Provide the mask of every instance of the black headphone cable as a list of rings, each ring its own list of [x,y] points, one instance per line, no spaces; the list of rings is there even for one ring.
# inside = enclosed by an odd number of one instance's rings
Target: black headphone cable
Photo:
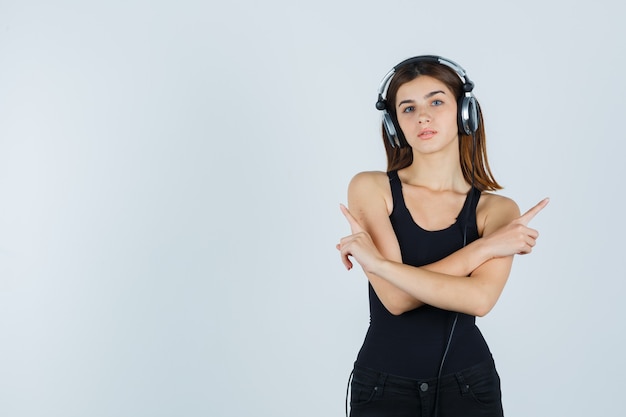
[[[442,374],[444,363],[449,350],[456,325],[460,314],[456,311],[450,331],[445,349],[440,363],[436,385],[435,400],[433,417],[437,417],[438,415],[440,381]],[[475,184],[475,166],[476,140],[475,133],[472,131],[472,165],[471,186],[468,204],[468,208],[465,221],[463,233],[463,247],[465,247],[467,243],[467,227],[471,208],[473,204],[473,196]]]

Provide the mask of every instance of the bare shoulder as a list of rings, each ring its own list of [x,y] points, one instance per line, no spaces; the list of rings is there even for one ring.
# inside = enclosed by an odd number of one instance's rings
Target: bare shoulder
[[[365,171],[355,175],[350,182],[348,189],[348,195],[349,205],[354,206],[359,206],[359,210],[364,210],[369,207],[373,206],[379,206],[384,203],[389,213],[392,202],[389,181],[387,173],[380,171]]]
[[[477,207],[477,222],[481,233],[495,230],[500,227],[510,222],[521,215],[519,207],[515,201],[508,197],[501,195],[487,192],[483,192]]]
[[[505,215],[510,215],[517,217],[520,215],[519,208],[516,202],[510,198],[502,195],[487,192],[483,192],[480,200],[478,209],[481,209],[492,215],[499,214]]]
[[[366,189],[363,191],[372,191],[373,189],[387,186],[388,182],[388,178],[386,173],[381,171],[365,171],[359,173],[354,176],[350,182],[349,190],[360,191],[363,189]]]

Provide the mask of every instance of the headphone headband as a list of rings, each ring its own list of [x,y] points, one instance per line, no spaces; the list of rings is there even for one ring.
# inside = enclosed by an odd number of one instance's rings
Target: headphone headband
[[[400,129],[396,129],[396,124],[387,110],[386,91],[391,81],[397,70],[405,66],[421,62],[434,62],[445,66],[453,70],[459,77],[463,84],[464,96],[459,104],[459,131],[468,135],[472,134],[478,129],[478,123],[477,104],[472,92],[475,84],[469,79],[465,70],[459,65],[453,61],[436,55],[422,55],[406,59],[395,66],[384,76],[378,90],[378,98],[375,105],[378,110],[383,111],[383,124],[387,132],[388,137],[392,147],[401,147],[403,144],[399,137],[401,134]]]

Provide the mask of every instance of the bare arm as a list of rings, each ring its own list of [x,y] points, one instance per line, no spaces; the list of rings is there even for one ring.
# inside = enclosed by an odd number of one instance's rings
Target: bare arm
[[[497,199],[489,210],[482,239],[456,252],[443,260],[425,267],[418,268],[402,264],[400,260],[388,258],[378,251],[375,238],[370,236],[368,230],[360,226],[359,219],[370,225],[373,219],[359,214],[355,219],[346,208],[342,208],[352,227],[353,235],[343,238],[338,246],[347,267],[352,267],[348,257],[352,256],[360,263],[382,302],[389,311],[396,314],[418,307],[424,303],[442,308],[480,316],[487,314],[496,303],[508,278],[514,253],[528,253],[534,244],[537,232],[526,227],[527,222],[548,203],[545,199],[521,218],[516,204],[509,199]],[[507,246],[510,236],[525,235],[515,241],[528,241],[520,250],[511,251],[511,246]],[[403,299],[404,304],[393,304]],[[357,204],[357,210],[364,210]],[[466,277],[471,271],[471,278]],[[391,298],[387,295],[396,293]]]
[[[500,201],[494,213],[487,217],[481,238],[476,240],[445,258],[441,260],[423,267],[429,271],[458,276],[467,276],[473,273],[477,268],[490,259],[510,256],[516,254],[530,254],[535,244],[539,233],[535,230],[527,227],[528,222],[548,204],[549,200],[545,198],[519,218],[519,210],[517,206],[512,200],[505,199]],[[512,216],[516,217],[511,221],[507,220]]]
[[[372,264],[372,272],[426,303],[440,308],[480,316],[484,316],[491,310],[497,301],[508,278],[512,264],[513,256],[509,256],[491,259],[483,263],[474,270],[469,277],[459,276],[417,268],[384,260]],[[498,208],[485,225],[484,236],[488,237],[497,230],[519,217],[519,210],[515,204],[509,201],[501,201]]]
[[[511,230],[500,231],[490,239],[479,239],[439,261],[419,268],[403,265],[399,245],[389,219],[391,208],[391,197],[388,178],[385,173],[361,173],[354,177],[349,186],[348,199],[355,221],[370,240],[382,260],[388,261],[373,268],[367,268],[361,263],[368,279],[384,306],[393,314],[400,314],[427,304],[436,305],[429,295],[439,290],[442,282],[437,279],[440,275],[467,280],[467,276],[473,272],[472,276],[485,275],[492,276],[495,272],[499,276],[508,276],[511,260],[493,262],[489,268],[480,267],[494,257],[529,252],[537,235],[530,238],[530,247],[511,250],[513,244],[520,246],[519,241],[511,238]],[[520,213],[514,203],[509,207],[510,213],[499,217],[493,215],[485,226],[485,237],[491,234]],[[423,285],[411,277],[416,274],[426,281]],[[432,289],[423,291],[428,282],[432,284]],[[344,262],[349,261],[346,256]]]
[[[354,216],[371,237],[373,243],[384,258],[396,263],[402,263],[401,251],[395,234],[389,218],[389,214],[391,207],[391,195],[389,187],[389,181],[385,173],[379,172],[365,172],[356,175],[350,183],[348,190],[348,204]],[[385,308],[393,314],[399,314],[419,307],[424,304],[420,300],[375,274],[364,270],[366,276]]]

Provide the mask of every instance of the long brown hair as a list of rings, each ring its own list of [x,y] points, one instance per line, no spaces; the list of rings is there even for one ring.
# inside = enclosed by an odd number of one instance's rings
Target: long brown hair
[[[425,60],[405,65],[397,69],[390,83],[386,93],[387,109],[395,124],[402,147],[392,148],[387,137],[387,133],[383,125],[382,132],[383,140],[387,156],[388,171],[398,170],[413,164],[413,150],[407,143],[397,121],[396,106],[396,98],[398,90],[403,84],[423,75],[433,77],[446,85],[456,97],[458,106],[464,93],[462,80],[454,70],[442,64]],[[479,119],[478,129],[473,137],[459,130],[459,140],[460,162],[463,175],[467,182],[475,185],[480,191],[494,191],[502,188],[495,180],[491,172],[488,161],[486,147],[486,142],[483,118],[480,106],[477,101],[477,111]],[[473,165],[472,160],[474,142],[475,140],[475,160]]]

